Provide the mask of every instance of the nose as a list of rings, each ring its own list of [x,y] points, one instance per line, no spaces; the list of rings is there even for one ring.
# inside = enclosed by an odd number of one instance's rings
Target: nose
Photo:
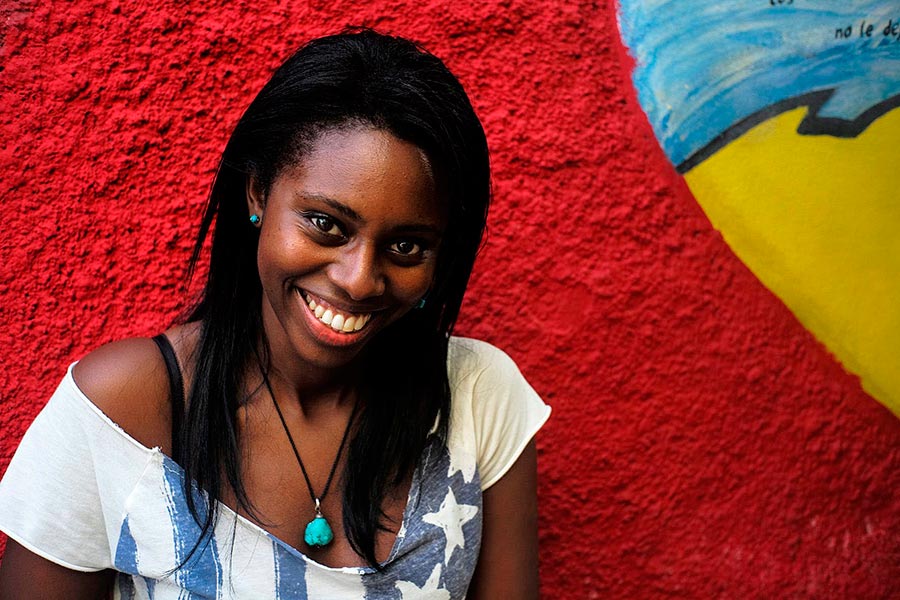
[[[340,247],[336,258],[331,264],[328,272],[330,280],[351,299],[357,301],[382,295],[385,291],[385,278],[380,264],[378,251],[374,245],[366,243],[359,243]]]

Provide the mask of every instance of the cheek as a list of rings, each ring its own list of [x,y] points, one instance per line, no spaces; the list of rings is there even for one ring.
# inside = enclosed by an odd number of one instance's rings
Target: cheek
[[[257,254],[257,265],[261,280],[264,288],[270,291],[282,287],[291,279],[305,274],[324,259],[320,256],[322,249],[309,241],[302,233],[295,230],[273,229],[262,231]]]
[[[394,287],[395,295],[398,299],[410,304],[415,304],[425,295],[432,285],[435,269],[434,264],[430,263],[413,269],[405,269],[398,275],[394,278],[395,285]]]
[[[284,253],[274,242],[271,235],[266,235],[264,232],[260,237],[259,245],[257,253],[257,265],[263,287],[269,291],[274,286],[273,281],[278,278],[283,271],[285,267]]]

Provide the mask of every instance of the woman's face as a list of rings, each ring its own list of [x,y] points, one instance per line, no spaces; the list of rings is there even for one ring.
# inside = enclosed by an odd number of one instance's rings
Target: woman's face
[[[402,316],[419,302],[431,286],[445,220],[438,203],[429,163],[420,149],[382,130],[356,127],[328,130],[319,136],[299,163],[281,171],[264,197],[252,185],[248,195],[251,214],[261,215],[258,267],[263,289],[262,308],[264,326],[273,350],[291,353],[309,366],[331,368],[347,364],[375,334]]]

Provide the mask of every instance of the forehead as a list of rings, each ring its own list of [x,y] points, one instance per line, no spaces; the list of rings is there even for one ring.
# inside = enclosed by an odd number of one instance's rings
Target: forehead
[[[383,218],[389,214],[401,219],[413,219],[439,225],[443,220],[437,197],[431,166],[424,152],[416,146],[380,129],[355,126],[324,131],[315,138],[298,162],[282,171],[275,183],[289,186],[295,194],[328,198],[346,205],[365,218]]]

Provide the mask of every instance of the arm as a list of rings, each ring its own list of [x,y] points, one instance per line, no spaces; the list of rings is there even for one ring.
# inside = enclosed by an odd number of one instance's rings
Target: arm
[[[7,543],[0,570],[0,600],[16,600],[22,598],[40,598],[44,600],[93,600],[110,598],[113,571],[81,572],[65,568],[47,560],[29,551],[10,538]]]
[[[536,447],[533,439],[506,474],[483,494],[483,524],[481,549],[478,562],[467,597],[473,600],[500,598],[538,599],[538,560],[536,470]]]

